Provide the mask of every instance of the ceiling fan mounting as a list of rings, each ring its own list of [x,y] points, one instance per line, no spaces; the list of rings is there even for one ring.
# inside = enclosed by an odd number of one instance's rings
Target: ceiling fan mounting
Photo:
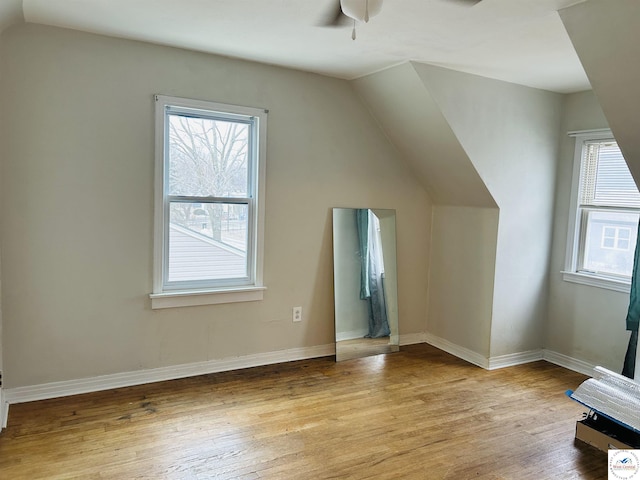
[[[352,37],[355,41],[355,30],[356,22],[362,22],[366,23],[374,16],[380,13],[382,8],[383,0],[332,0],[331,9],[320,24],[329,27],[337,27],[353,25]],[[442,0],[451,3],[456,3],[468,6],[472,6],[483,0]]]

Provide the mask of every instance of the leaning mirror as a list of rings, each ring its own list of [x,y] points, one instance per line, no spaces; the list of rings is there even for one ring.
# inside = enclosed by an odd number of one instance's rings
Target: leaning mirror
[[[334,279],[335,307],[336,356],[337,361],[366,356],[399,351],[398,329],[395,209],[361,209],[333,208]]]

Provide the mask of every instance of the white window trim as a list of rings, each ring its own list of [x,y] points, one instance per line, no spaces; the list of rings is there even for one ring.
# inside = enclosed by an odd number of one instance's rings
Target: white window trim
[[[579,247],[579,233],[580,223],[577,218],[580,175],[580,171],[583,154],[584,142],[590,140],[616,140],[610,129],[598,129],[596,130],[575,131],[569,132],[569,136],[575,138],[575,144],[569,217],[567,233],[567,245],[564,269],[561,273],[564,281],[596,287],[626,293],[630,293],[630,281],[586,272],[576,272],[576,266],[578,261]]]
[[[153,291],[150,295],[152,309],[156,309],[253,301],[262,300],[265,287],[263,283],[264,233],[265,201],[267,117],[268,110],[160,95],[154,95],[155,112],[155,163],[154,186],[154,258]],[[259,117],[258,128],[257,179],[255,196],[257,200],[256,214],[254,219],[255,239],[255,265],[254,280],[252,284],[234,287],[227,287],[187,290],[163,290],[163,270],[165,237],[164,198],[165,139],[164,128],[165,116],[164,111],[166,105],[176,105],[181,107],[208,110],[212,110]]]
[[[152,302],[152,309],[158,309],[191,306],[209,305],[253,301],[259,301],[263,299],[263,292],[267,287],[253,287],[195,291],[174,291],[150,295]]]

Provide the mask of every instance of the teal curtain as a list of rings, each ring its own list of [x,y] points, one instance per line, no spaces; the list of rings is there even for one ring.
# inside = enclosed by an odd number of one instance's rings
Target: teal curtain
[[[382,258],[382,249],[375,235],[374,226],[371,221],[369,209],[357,209],[356,218],[360,254],[361,272],[361,279],[360,298],[367,301],[368,313],[368,331],[367,338],[377,338],[390,336],[390,328],[388,322],[384,284],[384,276],[379,264]]]
[[[634,378],[638,336],[638,331],[640,320],[640,221],[638,227],[638,236],[636,241],[636,245],[630,293],[630,299],[628,311],[626,319],[626,329],[631,331],[628,347],[626,352],[622,374],[630,378]]]

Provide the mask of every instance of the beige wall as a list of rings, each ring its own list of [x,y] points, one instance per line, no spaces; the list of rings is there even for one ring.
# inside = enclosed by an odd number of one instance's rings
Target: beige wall
[[[386,132],[428,187],[435,204],[429,279],[428,334],[477,353],[485,359],[542,349],[548,289],[548,262],[551,243],[553,204],[558,139],[562,104],[562,95],[414,62],[389,69],[355,81],[354,85]],[[461,271],[465,268],[474,273],[465,279]],[[471,245],[475,238],[482,244]]]
[[[0,33],[6,28],[16,23],[23,21],[22,0],[2,0],[0,3]]]
[[[489,192],[459,141],[430,92],[425,86],[417,71],[419,64],[406,63],[353,81],[354,88],[367,104],[389,138],[399,150],[428,190],[434,203],[444,205],[494,207],[495,203]]]
[[[2,254],[1,247],[1,242],[0,244],[0,372],[3,372],[3,328],[2,305],[2,294],[1,263]],[[4,154],[3,150],[0,147],[0,192],[2,191],[2,170],[1,165],[3,164]],[[0,63],[0,86],[2,83],[2,75],[3,71],[1,61]],[[3,414],[4,413],[0,413],[0,431],[2,428]],[[0,52],[2,48],[2,38],[0,35]],[[2,107],[0,104],[0,120],[2,116]],[[0,233],[2,229],[2,223],[0,220]],[[0,410],[2,401],[0,397]],[[0,202],[2,196],[0,193]],[[0,129],[1,127],[1,119],[0,121]],[[0,28],[0,33],[3,31]]]
[[[332,343],[334,334],[331,229],[331,207],[366,205],[397,210],[400,334],[420,333],[425,329],[427,277],[431,203],[427,195],[345,81],[187,51],[33,25],[19,25],[3,32],[0,68],[4,74],[0,88],[0,144],[2,148],[2,268],[6,385],[12,387]],[[265,259],[266,298],[260,302],[151,311],[149,299],[152,271],[153,93],[269,108],[267,159]],[[291,322],[291,308],[300,304],[304,311],[303,323]]]
[[[596,97],[592,91],[570,94],[565,98],[564,115],[561,130],[563,134],[560,143],[554,222],[554,235],[550,274],[550,295],[545,340],[546,349],[595,365],[600,365],[615,371],[621,371],[628,338],[624,323],[629,299],[628,294],[564,281],[560,272],[564,269],[567,240],[575,140],[565,134],[571,131],[607,128],[608,124]]]
[[[385,132],[403,154],[417,175],[428,187],[434,201],[433,215],[426,331],[429,335],[488,357],[489,353],[497,222],[497,212],[494,201],[437,103],[419,75],[420,64],[408,63],[356,80],[353,84],[382,126]]]
[[[473,351],[485,358],[489,358],[494,286],[498,216],[498,210],[494,208],[457,207],[452,206],[434,206],[432,234],[432,255],[430,263],[430,281],[427,332],[460,347]]]
[[[0,36],[0,115],[1,301],[4,323],[3,352],[6,386],[13,387],[333,343],[334,330],[331,208],[340,207],[396,208],[400,335],[427,332],[488,358],[542,347],[577,359],[619,370],[628,334],[614,326],[624,320],[628,295],[562,281],[559,273],[564,263],[573,143],[565,131],[607,127],[607,117],[620,113],[613,133],[620,132],[633,152],[622,96],[634,107],[635,97],[615,92],[615,78],[595,80],[605,86],[603,110],[592,91],[564,96],[564,118],[560,126],[561,96],[426,66],[406,65],[350,83],[316,75],[169,48],[34,25],[16,25]],[[151,311],[149,298],[152,270],[153,93],[269,108],[265,279],[268,289],[262,302]],[[292,324],[291,307],[303,305],[303,323]],[[546,274],[552,219],[554,230],[549,281]],[[441,201],[435,208],[422,183]],[[555,211],[551,210],[555,174],[557,178]],[[601,8],[603,3],[591,0],[585,8]],[[637,8],[625,0],[623,8]],[[357,97],[367,98],[366,108]]]
[[[638,134],[640,127],[638,85],[640,81],[640,33],[638,26],[640,3],[636,0],[588,0],[560,11],[561,18],[593,88],[593,92],[570,95],[567,99],[563,134],[567,131],[610,127],[623,153],[636,182],[640,183],[640,141]],[[602,365],[615,371],[621,370],[629,336],[624,323],[629,302],[628,294],[568,283],[559,279],[558,271],[563,265],[567,234],[567,223],[571,180],[570,164],[573,160],[573,139],[564,137],[559,166],[556,212],[557,232],[555,236],[552,275],[552,296],[550,301],[547,340],[549,348],[593,364]]]
[[[499,208],[489,355],[495,357],[537,350],[542,348],[548,288],[548,261],[551,244],[553,205],[557,149],[562,103],[562,95],[423,64],[415,64],[416,69]],[[476,230],[469,228],[466,233],[470,239],[476,235]],[[432,259],[440,254],[434,247]],[[479,265],[484,264],[485,258],[478,258]]]

